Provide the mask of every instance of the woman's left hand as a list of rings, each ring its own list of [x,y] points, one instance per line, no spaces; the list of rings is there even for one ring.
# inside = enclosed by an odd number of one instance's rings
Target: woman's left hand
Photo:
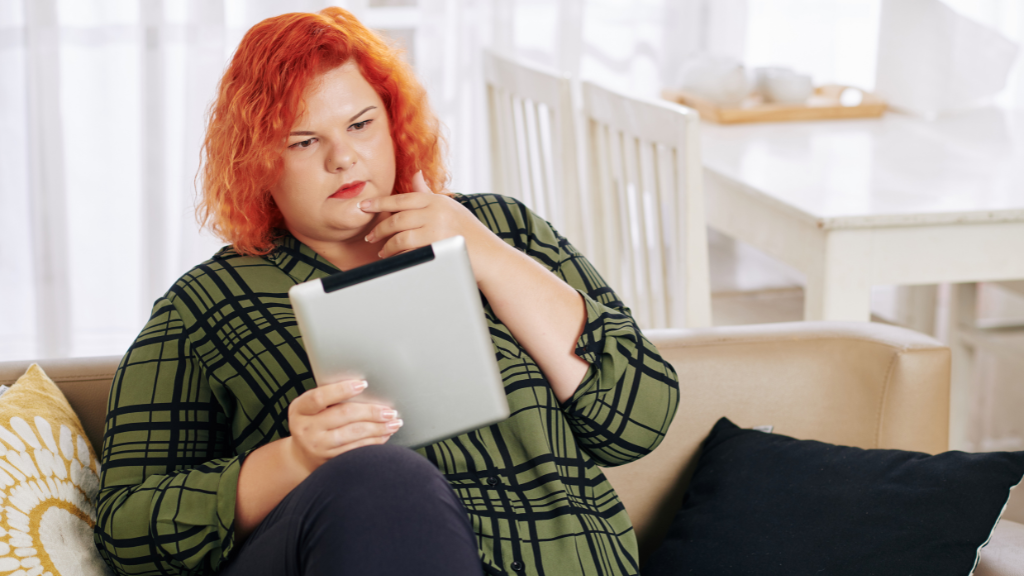
[[[417,172],[413,179],[413,192],[366,200],[359,204],[360,209],[367,213],[388,212],[392,214],[376,225],[366,237],[366,241],[372,243],[387,239],[379,253],[380,258],[384,258],[425,246],[437,241],[459,235],[465,238],[468,253],[477,282],[481,283],[490,270],[489,264],[494,262],[494,256],[511,247],[495,235],[466,208],[447,195],[431,193],[421,173]]]
[[[378,223],[366,238],[370,243],[387,239],[380,252],[380,257],[387,257],[457,235],[464,236],[477,284],[497,317],[501,319],[538,365],[549,381],[559,401],[564,402],[574,394],[590,365],[574,353],[586,319],[586,308],[580,294],[548,269],[497,236],[466,208],[448,196],[431,193],[421,174],[417,173],[413,180],[413,192],[363,201],[359,206],[365,212],[392,212],[390,216]]]

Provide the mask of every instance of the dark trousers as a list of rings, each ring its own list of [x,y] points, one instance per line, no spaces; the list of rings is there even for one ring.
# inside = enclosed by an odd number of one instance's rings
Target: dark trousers
[[[466,511],[443,476],[429,461],[409,449],[383,445],[359,448],[336,457],[324,464],[291,492],[262,522],[243,544],[237,556],[222,571],[227,576],[292,576],[406,574],[429,575],[482,575],[482,567],[475,538]]]

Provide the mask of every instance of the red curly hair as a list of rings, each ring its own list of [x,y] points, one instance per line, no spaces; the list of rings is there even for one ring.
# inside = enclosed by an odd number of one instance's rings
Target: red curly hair
[[[391,47],[346,10],[332,6],[317,13],[291,13],[263,20],[246,33],[219,85],[218,97],[212,105],[203,149],[201,196],[197,208],[197,220],[244,255],[264,255],[274,248],[273,242],[284,233],[284,220],[269,191],[283,173],[282,155],[290,129],[303,112],[303,95],[314,78],[352,59],[382,100],[387,111],[396,162],[395,194],[409,192],[415,172],[421,170],[430,190],[443,191],[449,177],[444,162],[445,145],[437,119],[428,106],[426,94],[410,67],[401,59],[401,52]]]

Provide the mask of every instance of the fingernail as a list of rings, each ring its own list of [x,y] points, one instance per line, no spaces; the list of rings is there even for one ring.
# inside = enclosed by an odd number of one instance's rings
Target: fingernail
[[[378,258],[382,258],[382,251],[381,251],[377,253]]]
[[[395,420],[387,423],[386,428],[392,431],[397,431],[404,424],[403,420],[399,419],[400,420]]]
[[[398,414],[396,410],[382,410],[382,417],[386,420],[392,420],[396,418]]]
[[[360,202],[358,206],[361,210],[364,210],[369,207],[370,202],[367,200]]]
[[[352,388],[353,392],[360,392],[368,387],[368,383],[364,380],[358,381],[352,384]]]
[[[364,240],[367,242],[371,242],[371,238],[370,235],[368,235],[364,237]]]

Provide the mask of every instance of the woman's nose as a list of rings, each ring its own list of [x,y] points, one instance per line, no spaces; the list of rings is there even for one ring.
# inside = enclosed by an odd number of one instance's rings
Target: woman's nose
[[[356,164],[356,155],[352,147],[342,143],[340,143],[333,146],[327,160],[328,164],[327,169],[331,172],[339,172],[347,170]]]

